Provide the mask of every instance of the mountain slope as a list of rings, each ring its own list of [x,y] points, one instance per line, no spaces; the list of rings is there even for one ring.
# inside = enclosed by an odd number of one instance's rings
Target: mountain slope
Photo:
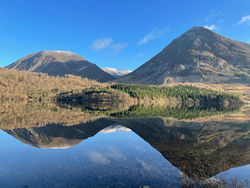
[[[158,54],[133,72],[122,78],[117,82],[148,84],[161,84],[183,82],[219,83],[235,83],[250,84],[250,44],[237,41],[226,38],[202,27],[194,27],[189,30],[178,38],[174,40]]]
[[[90,79],[93,79],[98,81],[103,82],[109,81],[115,79],[115,78],[98,67],[98,66],[87,61],[80,56],[74,53],[65,51],[43,51],[32,54],[20,59],[12,64],[5,68],[13,69],[29,71],[46,73],[52,76],[63,76],[66,74],[70,74],[78,76],[86,77]]]
[[[117,78],[120,78],[132,72],[131,70],[125,69],[118,69],[107,67],[103,68],[102,69],[102,70]]]

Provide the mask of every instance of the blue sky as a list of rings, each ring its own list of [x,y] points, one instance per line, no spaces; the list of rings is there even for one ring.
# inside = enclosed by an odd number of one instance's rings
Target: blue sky
[[[96,64],[101,67],[106,67],[135,69],[144,63],[156,54],[174,39],[189,29],[194,26],[206,26],[218,33],[230,38],[250,43],[250,0],[212,0],[208,1],[188,0],[123,0],[10,0],[0,0],[0,67],[5,66],[24,56],[38,51],[47,50],[61,50],[72,51],[79,54],[89,61]]]

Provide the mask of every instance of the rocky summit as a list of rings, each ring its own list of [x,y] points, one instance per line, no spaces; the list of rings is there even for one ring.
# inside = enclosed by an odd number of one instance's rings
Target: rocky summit
[[[115,79],[114,77],[109,74],[105,72],[95,64],[89,62],[80,56],[72,52],[66,51],[41,51],[27,56],[22,58],[5,68],[13,69],[29,71],[46,73],[52,76],[63,76],[67,74],[70,74],[96,80],[102,82],[109,81]]]
[[[239,83],[247,85],[250,85],[250,44],[245,43],[229,39],[207,29],[202,27],[194,27],[173,41],[159,53],[133,72],[118,80],[118,82],[126,83],[147,84],[159,84],[191,82],[195,83]]]

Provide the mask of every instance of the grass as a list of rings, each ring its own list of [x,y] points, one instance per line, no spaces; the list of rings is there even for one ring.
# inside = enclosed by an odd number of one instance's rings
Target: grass
[[[128,93],[131,97],[139,99],[150,98],[148,99],[167,98],[180,98],[184,100],[189,98],[196,99],[204,98],[207,99],[213,99],[217,97],[222,98],[229,99],[227,98],[235,99],[239,98],[235,95],[225,92],[203,88],[196,87],[189,85],[160,86],[131,85],[123,84],[116,84],[112,85],[108,84],[102,84],[92,80],[71,75],[67,75],[64,77],[52,77],[42,73],[34,73],[23,71],[10,70],[0,68],[0,100],[34,100],[41,101],[50,99],[55,97],[61,93],[72,91],[72,95],[81,93],[83,95],[88,95],[92,93],[103,93],[105,92],[110,93],[120,91],[118,92]]]
[[[0,100],[4,101],[8,100],[13,101],[28,101],[32,100],[41,101],[49,100],[53,98],[58,94],[62,92],[73,90],[80,90],[94,86],[105,86],[105,85],[92,80],[71,75],[67,75],[64,77],[53,77],[46,74],[40,73],[34,73],[23,71],[12,70],[0,68]]]

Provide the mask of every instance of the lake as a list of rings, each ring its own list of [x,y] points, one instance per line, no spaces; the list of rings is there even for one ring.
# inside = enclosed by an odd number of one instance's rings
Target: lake
[[[243,113],[235,112],[219,113],[215,116],[214,109],[211,117],[201,116],[193,118],[163,117],[159,117],[155,112],[137,113],[147,111],[142,109],[131,111],[136,113],[113,113],[108,116],[103,113],[92,113],[72,108],[62,108],[19,105],[21,106],[9,106],[0,112],[1,121],[0,126],[0,184],[0,188],[25,187],[33,188],[60,187],[141,187],[185,187],[212,186],[216,187],[223,186],[227,187],[234,186],[250,187],[250,125],[249,110]],[[197,110],[189,109],[193,113],[197,114]],[[188,114],[187,108],[183,113]]]

